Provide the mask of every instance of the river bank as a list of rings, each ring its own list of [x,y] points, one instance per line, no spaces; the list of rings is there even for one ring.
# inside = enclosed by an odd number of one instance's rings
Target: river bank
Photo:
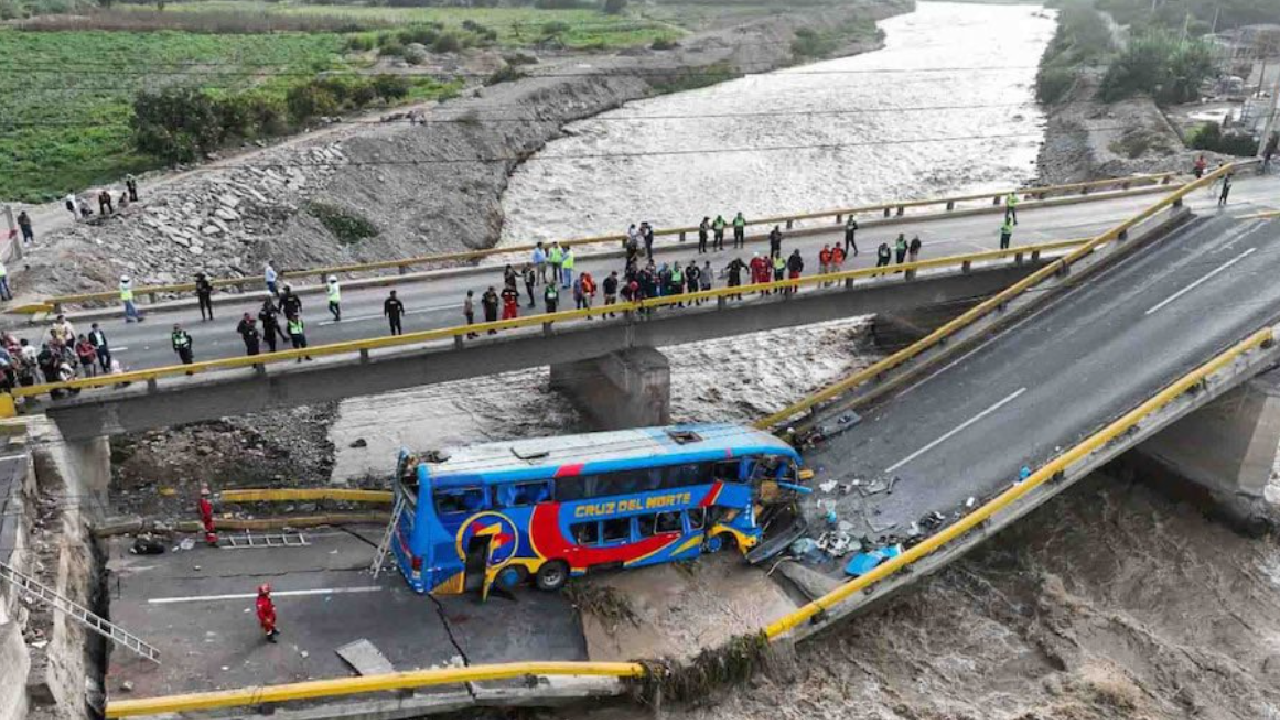
[[[826,7],[751,20],[734,27],[695,35],[669,51],[644,50],[580,59],[530,71],[529,77],[478,89],[472,96],[448,101],[419,115],[422,124],[400,117],[361,126],[342,136],[265,151],[251,161],[229,162],[150,191],[144,186],[143,202],[96,225],[81,224],[45,235],[16,282],[20,294],[51,294],[108,289],[125,273],[141,285],[186,280],[198,270],[219,277],[258,274],[267,259],[284,268],[384,259],[493,246],[499,239],[505,220],[501,201],[512,171],[562,132],[564,125],[658,92],[784,66],[794,61],[792,45],[797,29],[879,19],[911,8],[910,0],[865,0],[836,8]],[[862,52],[876,47],[874,39],[843,48],[842,52]]]

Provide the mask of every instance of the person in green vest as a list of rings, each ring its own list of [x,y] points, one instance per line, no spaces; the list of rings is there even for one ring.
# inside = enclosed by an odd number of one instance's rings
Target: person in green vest
[[[772,261],[773,275],[772,279],[775,283],[782,281],[785,277],[787,265],[786,259],[779,255],[774,257]],[[775,288],[771,293],[775,293],[780,292],[780,290]]]
[[[335,321],[341,321],[341,288],[336,276],[330,275],[327,282],[326,287],[329,309]]]
[[[558,280],[561,274],[561,266],[564,255],[564,249],[561,244],[553,243],[547,253],[547,262],[550,268],[551,282],[553,285]]]
[[[899,264],[904,263],[908,249],[908,245],[904,234],[900,233],[897,237],[894,244],[895,256],[895,262]]]
[[[1018,202],[1017,192],[1010,192],[1006,197],[1006,206],[1005,211],[1006,221],[1011,220],[1012,224],[1016,226],[1018,223],[1016,211],[1016,207]]]
[[[192,337],[182,328],[180,324],[174,323],[171,335],[171,343],[173,351],[177,354],[184,365],[189,365],[194,363]]]
[[[716,219],[712,222],[713,236],[713,250],[719,251],[723,249],[724,230],[726,223],[721,214],[717,215]]]
[[[732,221],[734,242],[733,248],[745,247],[745,219],[742,213],[738,212]]]
[[[133,301],[133,297],[132,282],[128,275],[122,275],[118,286],[120,299],[123,304],[126,322],[143,321],[144,319],[138,311]]]
[[[573,251],[571,247],[566,247],[563,253],[561,262],[562,274],[562,288],[567,289],[571,287],[573,279],[574,259]]]
[[[1014,223],[1007,215],[1000,229],[1000,249],[1008,249],[1010,246]]]
[[[545,309],[546,313],[553,313],[557,312],[559,290],[555,282],[548,282],[545,288],[544,295]]]
[[[287,318],[287,330],[293,349],[303,349],[307,347],[307,342],[305,336],[305,329],[301,314]],[[304,358],[309,361],[313,359],[308,355]],[[297,361],[302,362],[303,358],[298,358]]]
[[[679,262],[675,262],[671,271],[668,277],[668,287],[665,294],[676,295],[681,295],[684,291],[684,274],[681,269]],[[683,307],[683,303],[679,302],[677,307]]]

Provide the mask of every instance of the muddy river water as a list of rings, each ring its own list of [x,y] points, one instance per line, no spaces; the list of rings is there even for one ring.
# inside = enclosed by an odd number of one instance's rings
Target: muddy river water
[[[1052,16],[1036,6],[921,2],[916,11],[881,22],[886,46],[880,51],[741,78],[711,87],[636,102],[568,127],[569,136],[554,142],[514,174],[503,203],[507,218],[503,243],[622,231],[631,221],[648,220],[660,226],[697,224],[702,215],[742,211],[749,216],[803,212],[862,203],[980,190],[1032,179],[1044,120],[1032,97],[1035,67],[1054,29]]]

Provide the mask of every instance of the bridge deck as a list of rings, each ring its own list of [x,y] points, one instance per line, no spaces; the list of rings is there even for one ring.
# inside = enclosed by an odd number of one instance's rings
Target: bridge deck
[[[825,508],[834,500],[838,518],[853,523],[855,537],[906,533],[913,522],[935,510],[950,517],[972,496],[979,503],[1014,483],[1023,464],[1034,468],[1260,326],[1280,313],[1280,287],[1272,280],[1280,271],[1280,219],[1239,219],[1225,216],[1201,219],[1040,308],[1033,315],[867,411],[861,421],[806,457],[818,471],[815,483],[861,479],[863,484],[899,477],[892,491],[869,494],[817,490],[805,506],[815,527],[826,527]],[[822,421],[829,428],[840,428],[834,417]],[[841,565],[830,562],[825,568],[839,574]]]

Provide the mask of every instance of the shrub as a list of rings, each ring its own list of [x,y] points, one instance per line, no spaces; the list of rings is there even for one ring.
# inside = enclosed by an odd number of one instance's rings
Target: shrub
[[[657,51],[666,51],[678,47],[678,43],[666,38],[656,38],[651,45],[651,49]]]
[[[404,45],[394,40],[386,44],[380,46],[378,54],[385,57],[403,57],[407,51]]]
[[[383,74],[375,77],[373,81],[373,87],[377,95],[388,100],[396,100],[406,98],[411,87],[410,79],[400,76]]]
[[[518,52],[503,56],[508,65],[516,66],[537,64],[539,62],[537,57],[523,53]]]
[[[1258,141],[1248,134],[1233,132],[1223,132],[1221,125],[1215,121],[1201,127],[1192,137],[1190,144],[1193,149],[1212,151],[1244,157],[1252,157],[1257,153]]]
[[[605,0],[603,7],[603,11],[604,13],[613,15],[622,14],[625,10],[627,6],[627,0]]]
[[[1076,75],[1073,70],[1061,67],[1046,67],[1041,68],[1036,77],[1036,84],[1035,88],[1037,101],[1042,104],[1053,104],[1062,99],[1075,83]]]
[[[135,145],[140,151],[154,155],[170,162],[189,162],[197,158],[198,154],[217,146],[223,135],[219,113],[212,98],[200,90],[190,87],[169,87],[156,93],[144,92],[139,94],[134,102],[134,116],[132,124]]]
[[[366,218],[354,212],[326,203],[315,201],[310,201],[305,206],[306,211],[321,222],[335,237],[341,243],[350,245],[366,238],[377,236],[379,232],[376,226]]]
[[[341,109],[339,102],[326,90],[313,84],[308,84],[291,88],[286,95],[286,102],[291,118],[300,125],[315,117],[333,115],[338,113]]]
[[[495,72],[486,79],[484,83],[486,86],[490,86],[502,83],[516,81],[526,75],[511,65],[507,65]]]
[[[462,38],[456,33],[452,32],[448,32],[439,35],[431,45],[431,51],[438,53],[460,52],[464,46]]]
[[[1161,105],[1182,103],[1197,99],[1202,82],[1216,73],[1215,51],[1203,40],[1182,40],[1170,33],[1159,30],[1131,39],[1124,52],[1113,61],[1102,81],[1098,92],[1104,101],[1113,102],[1141,93],[1148,93]]]
[[[436,41],[439,33],[434,27],[428,26],[416,27],[401,31],[397,34],[397,38],[401,44],[407,45],[413,43],[418,43],[424,45],[430,45]]]
[[[374,38],[367,36],[358,35],[347,38],[344,49],[348,52],[367,52],[372,50],[376,44]]]
[[[550,36],[555,36],[570,31],[571,27],[567,23],[559,21],[553,21],[544,24],[542,27],[543,34]]]

